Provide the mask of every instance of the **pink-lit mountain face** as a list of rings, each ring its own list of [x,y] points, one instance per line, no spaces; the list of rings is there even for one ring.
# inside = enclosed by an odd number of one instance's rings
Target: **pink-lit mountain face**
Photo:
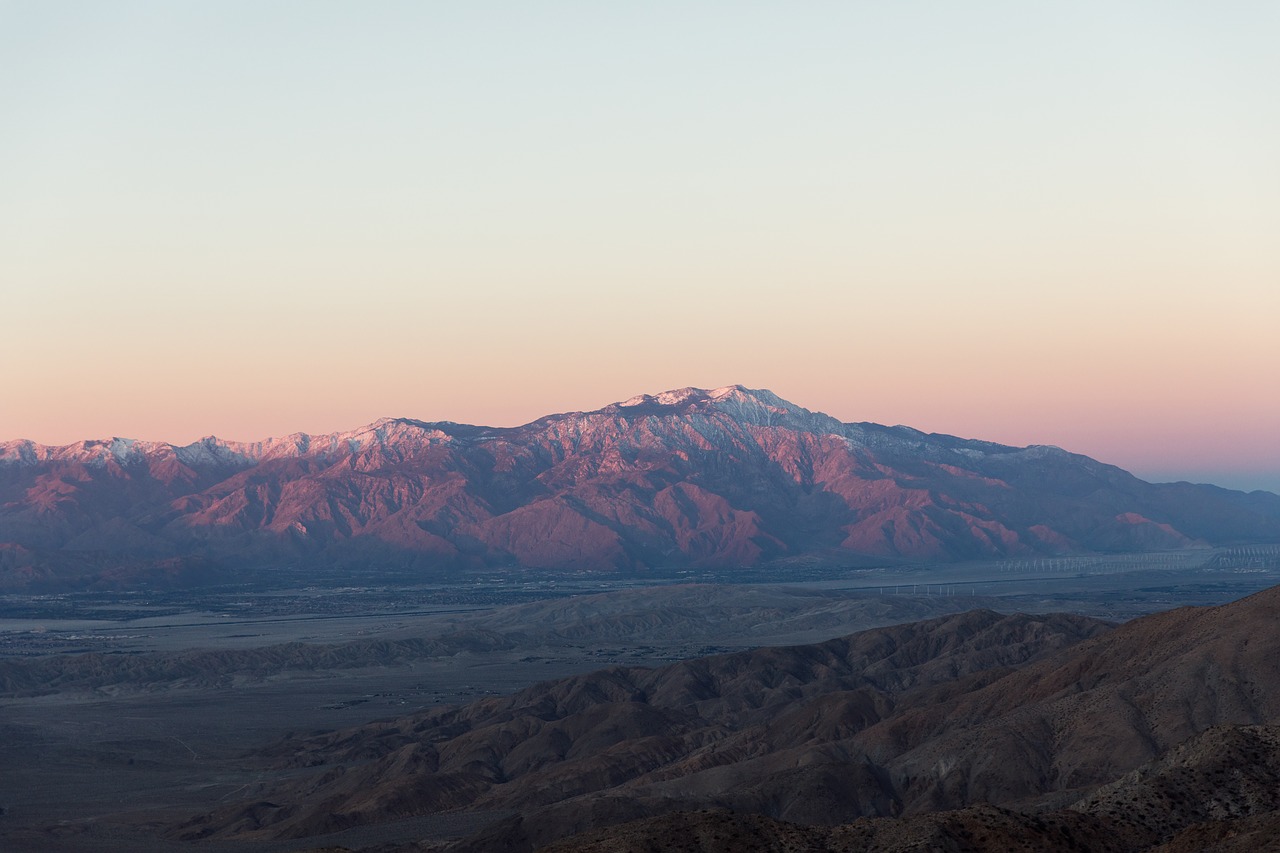
[[[1119,469],[1052,447],[1017,448],[872,424],[846,424],[760,391],[733,386],[710,391],[691,388],[632,398],[593,412],[552,415],[518,428],[493,428],[389,418],[350,432],[236,444],[209,438],[185,447],[119,439],[52,448],[21,441],[0,445],[0,585],[11,587],[81,577],[101,583],[144,567],[161,577],[200,566],[332,565],[411,568],[427,577],[467,569],[495,567],[603,572],[681,567],[736,567],[807,555],[834,562],[895,558],[939,560],[1098,551],[1165,549],[1237,541],[1280,539],[1280,496],[1182,484],[1150,485]]]

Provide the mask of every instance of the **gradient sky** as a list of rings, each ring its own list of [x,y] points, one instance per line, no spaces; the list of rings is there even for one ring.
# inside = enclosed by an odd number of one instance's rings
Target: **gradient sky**
[[[1155,478],[1280,490],[1280,5],[1270,2],[645,2],[74,2],[0,2],[0,436],[55,444],[113,435],[183,442],[208,434],[240,439],[351,428],[385,415],[508,425],[670,388],[744,383],[849,421],[869,420],[1016,444],[1053,443]]]

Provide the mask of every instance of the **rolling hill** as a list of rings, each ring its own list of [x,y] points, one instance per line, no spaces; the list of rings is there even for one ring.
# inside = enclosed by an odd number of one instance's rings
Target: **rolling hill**
[[[772,648],[684,661],[657,669],[617,667],[537,685],[516,693],[343,730],[290,737],[261,753],[277,762],[284,780],[173,828],[177,840],[299,838],[420,814],[472,811],[511,815],[450,849],[527,851],[558,843],[557,850],[1009,850],[1192,850],[1206,839],[1259,836],[1275,827],[1280,795],[1280,639],[1272,629],[1280,613],[1280,587],[1221,607],[1181,608],[1116,626],[1077,616],[1005,616],[982,610],[862,632],[812,645]]]

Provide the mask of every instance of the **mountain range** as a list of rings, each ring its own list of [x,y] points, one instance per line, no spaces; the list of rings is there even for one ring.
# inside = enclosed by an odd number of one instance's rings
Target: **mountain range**
[[[846,423],[792,404],[767,391],[730,386],[709,391],[691,388],[639,396],[594,411],[551,415],[512,429],[388,418],[355,430],[318,436],[299,434],[252,443],[205,439],[186,446],[115,438],[52,447],[21,440],[0,444],[0,588],[67,588],[146,583],[196,584],[222,578],[231,568],[291,565],[407,568],[427,578],[493,568],[605,572],[758,565],[800,557],[835,562],[960,559],[1177,548],[1280,539],[1280,496],[1183,483],[1149,484],[1114,466],[1051,446],[1015,447],[868,423]]]

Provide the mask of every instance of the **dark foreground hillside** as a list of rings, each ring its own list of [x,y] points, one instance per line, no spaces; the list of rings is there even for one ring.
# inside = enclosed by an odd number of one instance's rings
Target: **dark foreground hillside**
[[[683,811],[588,832],[541,849],[548,853],[646,853],[653,850],[728,853],[732,851],[769,851],[775,853],[905,853],[909,851],[1061,851],[1196,853],[1210,850],[1228,853],[1280,850],[1280,726],[1219,726],[1198,735],[1166,756],[1100,788],[1066,808],[1032,812],[981,804],[954,810],[897,819],[863,819],[835,827],[797,825],[754,814],[742,814],[719,810]]]
[[[1084,617],[1005,615],[980,611],[865,632],[815,645],[766,649],[687,661],[659,669],[615,668],[535,686],[520,693],[347,730],[290,739],[268,750],[291,779],[173,827],[170,838],[191,840],[304,839],[356,826],[435,812],[508,814],[452,850],[665,850],[1190,850],[1270,836],[1280,787],[1280,634],[1280,588],[1221,607],[1183,608],[1114,627]]]

